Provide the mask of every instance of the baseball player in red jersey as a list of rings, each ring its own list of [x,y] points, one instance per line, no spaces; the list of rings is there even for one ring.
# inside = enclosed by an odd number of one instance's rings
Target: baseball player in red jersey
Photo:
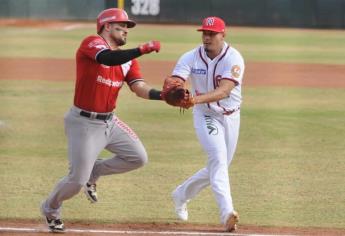
[[[45,218],[50,231],[55,232],[64,232],[65,228],[61,218],[62,203],[76,195],[83,188],[88,199],[93,203],[97,202],[96,183],[100,176],[127,172],[143,166],[147,161],[147,153],[138,136],[123,122],[113,113],[119,92],[125,81],[136,95],[145,99],[161,100],[161,92],[150,87],[142,78],[138,62],[135,58],[145,54],[160,50],[160,41],[151,41],[141,45],[137,48],[119,51],[119,47],[126,44],[128,29],[133,27],[137,24],[130,20],[123,9],[111,8],[101,12],[97,18],[97,36],[88,36],[82,42],[76,54],[77,76],[75,88],[74,104],[65,116],[65,131],[68,141],[69,174],[60,180],[46,200],[41,204],[41,211]],[[114,154],[111,159],[97,159],[102,149],[106,149]]]

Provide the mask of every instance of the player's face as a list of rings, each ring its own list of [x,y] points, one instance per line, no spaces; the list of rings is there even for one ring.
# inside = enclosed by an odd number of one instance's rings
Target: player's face
[[[204,45],[205,51],[210,53],[218,55],[221,51],[223,47],[224,41],[224,33],[220,33],[211,31],[202,31],[202,40]]]
[[[127,25],[126,23],[110,23],[109,31],[111,39],[115,42],[117,46],[121,46],[126,44],[128,30]]]

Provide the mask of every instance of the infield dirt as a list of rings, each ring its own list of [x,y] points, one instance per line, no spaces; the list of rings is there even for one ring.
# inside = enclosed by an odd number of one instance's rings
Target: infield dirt
[[[256,62],[247,62],[244,80],[244,86],[279,86],[302,87],[337,88],[345,88],[345,65],[311,64],[274,63]],[[28,80],[52,80],[56,81],[65,80],[75,80],[75,63],[73,59],[20,59],[0,58],[0,64],[1,72],[0,79],[17,80],[25,79]],[[174,66],[174,62],[168,61],[140,61],[141,69],[145,80],[152,84],[161,85],[166,76],[170,75]]]
[[[252,62],[246,62],[246,68],[244,80],[244,87],[249,86],[255,87],[268,86],[308,87],[325,88],[345,88],[345,65],[309,64],[278,63]],[[73,59],[33,59],[0,58],[0,79],[13,80],[36,80],[75,81],[75,63]],[[172,223],[134,223],[112,224],[88,224],[65,222],[68,229],[76,229],[131,230],[168,231],[173,231],[177,232],[181,231],[222,233],[223,228],[218,225],[203,225]],[[239,224],[239,230],[235,233],[244,234],[266,234],[277,235],[281,234],[298,235],[345,235],[345,229],[317,228],[273,227],[246,225]],[[150,84],[161,85],[164,78],[170,74],[175,62],[167,61],[141,61],[140,63],[144,79],[148,81]],[[5,26],[19,26],[59,28],[67,27],[71,27],[71,22],[38,21],[16,20],[1,20],[0,25]],[[19,220],[0,220],[0,227],[32,228],[39,230],[45,229],[45,225],[40,221],[17,219]],[[47,233],[14,232],[0,231],[0,235],[23,235],[27,236],[36,235],[52,235]],[[103,235],[105,234],[85,233],[73,233],[69,232],[68,235]],[[79,23],[72,24],[81,26]],[[137,235],[135,233],[127,235]]]
[[[345,66],[341,65],[297,64],[279,63],[248,62],[246,68],[244,86],[278,86],[301,87],[336,88],[345,88]],[[71,59],[18,59],[0,58],[0,79],[13,80],[37,80],[74,81],[75,77],[75,62]],[[198,225],[174,223],[172,224],[152,223],[106,224],[108,225],[96,224],[88,224],[72,223],[66,222],[67,228],[74,229],[133,230],[166,231],[185,231],[222,233],[222,227],[218,225]],[[241,225],[236,233],[243,234],[266,234],[277,235],[281,234],[306,235],[345,235],[345,229],[317,228],[270,227]],[[141,65],[143,76],[150,84],[160,85],[165,77],[170,74],[175,62],[149,61],[141,61]],[[0,220],[0,227],[28,227],[40,230],[46,226],[41,222],[22,220],[10,220],[6,221]],[[11,232],[5,232],[0,230],[0,235],[25,235],[29,236],[34,235],[44,235],[49,233]],[[92,233],[75,233],[69,232],[68,235],[103,235]],[[137,235],[135,233],[127,235]]]

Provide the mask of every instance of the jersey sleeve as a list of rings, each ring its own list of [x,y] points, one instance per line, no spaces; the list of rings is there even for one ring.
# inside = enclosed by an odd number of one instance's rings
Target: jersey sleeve
[[[107,49],[109,49],[109,47],[107,44],[101,37],[97,36],[90,36],[86,38],[85,38],[81,44],[79,50],[82,53],[88,57],[92,59],[96,60],[97,55],[101,52]]]
[[[242,81],[245,67],[243,58],[238,51],[234,51],[229,54],[226,58],[226,62],[224,65],[221,79],[225,79],[233,81],[236,85],[242,84]]]
[[[143,81],[142,74],[141,75],[139,64],[137,60],[135,59],[133,59],[129,70],[125,78],[125,80],[129,86],[130,86],[136,82],[141,81]]]
[[[180,57],[176,64],[174,70],[173,68],[172,76],[175,76],[180,78],[184,80],[187,80],[191,73],[192,64],[194,56],[194,51],[189,51]]]

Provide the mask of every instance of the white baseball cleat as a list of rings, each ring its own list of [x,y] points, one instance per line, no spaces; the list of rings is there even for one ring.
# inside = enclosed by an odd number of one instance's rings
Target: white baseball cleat
[[[98,199],[97,197],[96,184],[91,184],[87,183],[84,187],[84,192],[88,200],[92,203],[97,203]]]
[[[235,231],[237,228],[237,224],[239,220],[239,214],[235,211],[233,211],[228,217],[228,218],[225,224],[225,231],[230,232]]]
[[[63,223],[61,219],[50,219],[47,217],[45,217],[46,221],[46,223],[50,231],[50,232],[55,233],[63,233],[65,232],[65,228]]]
[[[172,193],[172,197],[174,204],[175,208],[175,212],[178,218],[179,219],[183,221],[187,221],[188,220],[188,216],[187,203],[182,201],[178,198],[176,190]]]
[[[60,219],[51,219],[46,216],[44,212],[44,210],[46,202],[42,202],[42,203],[40,208],[42,216],[44,216],[45,222],[50,232],[55,233],[64,233],[65,231],[65,227],[62,220]]]

